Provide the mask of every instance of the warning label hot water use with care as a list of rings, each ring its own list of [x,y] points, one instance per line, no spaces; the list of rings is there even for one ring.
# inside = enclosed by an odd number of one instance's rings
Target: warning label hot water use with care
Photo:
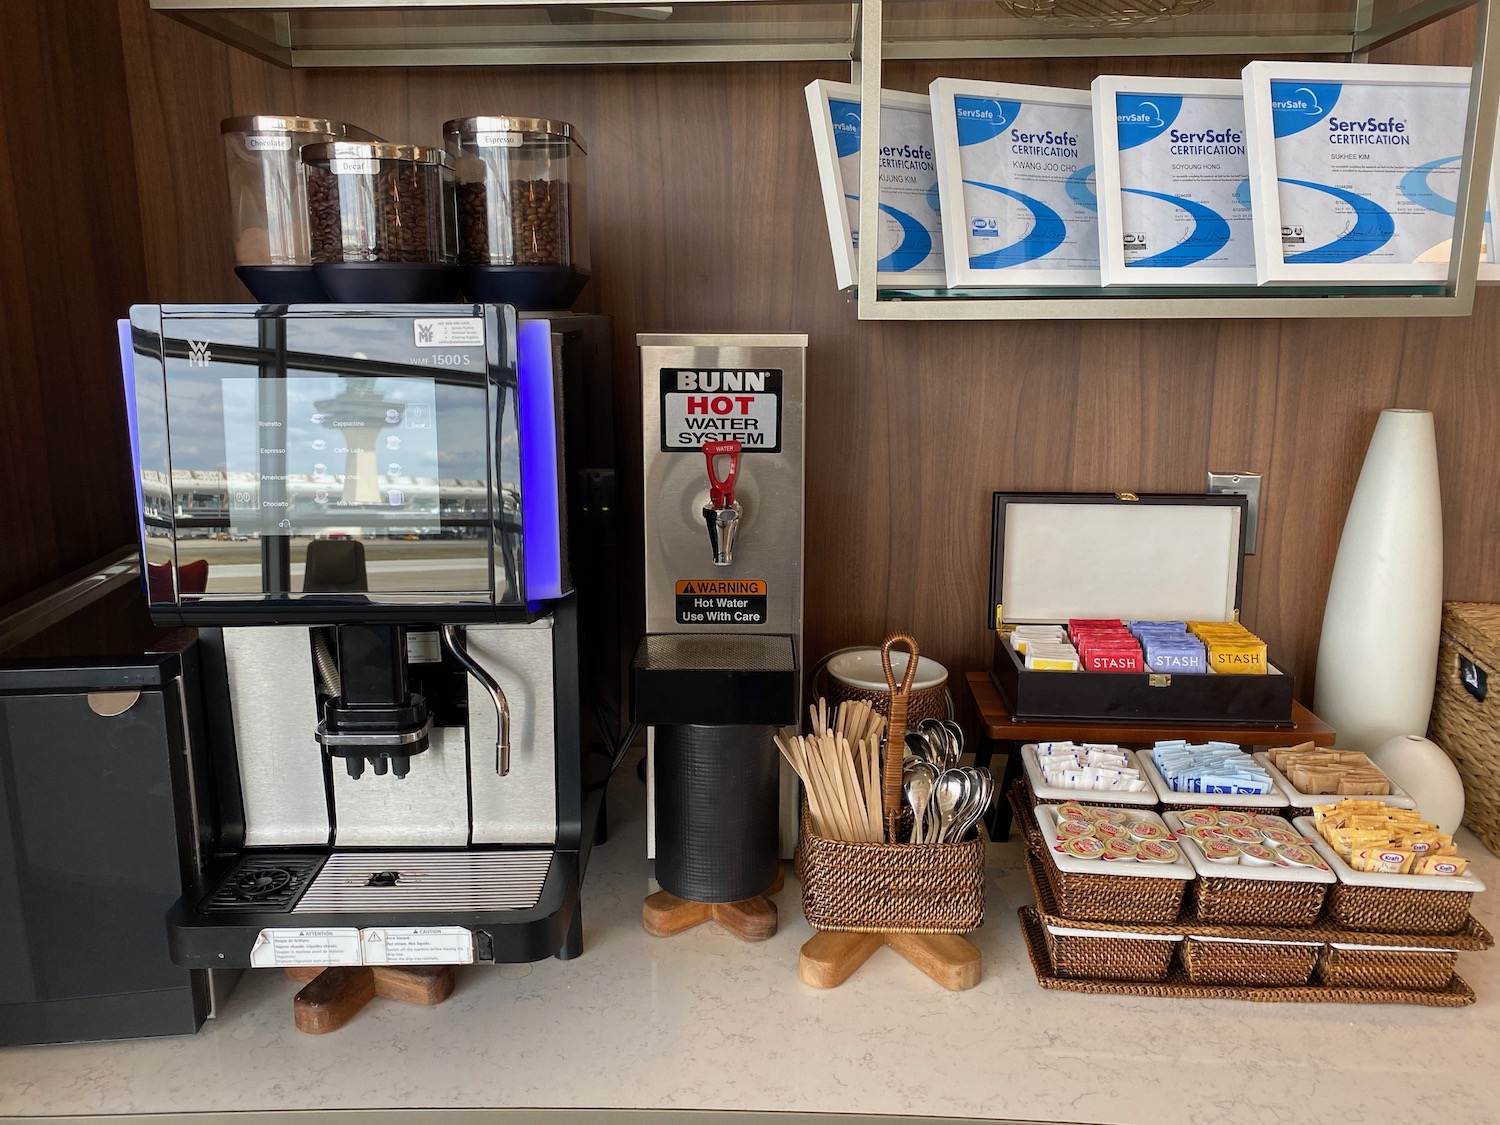
[[[781,369],[699,369],[661,368],[660,373],[661,452],[700,452],[705,441],[739,440],[743,453],[781,452],[781,395],[784,375]]]
[[[702,579],[676,581],[676,619],[678,624],[701,625],[705,624],[764,625],[767,619],[767,582],[756,579]]]

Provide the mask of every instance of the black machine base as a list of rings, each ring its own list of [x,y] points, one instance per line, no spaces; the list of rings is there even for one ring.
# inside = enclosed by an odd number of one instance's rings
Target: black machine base
[[[699,633],[695,634],[649,634],[640,642],[632,667],[633,720],[644,725],[779,726],[796,723],[799,675],[794,639],[789,635]]]
[[[456,301],[459,291],[459,275],[455,267],[441,264],[387,262],[347,262],[319,264],[313,267],[317,280],[330,301],[337,303],[443,303]]]
[[[488,906],[409,910],[383,908],[374,901],[384,892],[400,893],[404,857],[381,852],[381,870],[357,882],[363,902],[313,910],[298,906],[317,887],[319,875],[330,862],[370,854],[352,849],[302,848],[294,850],[255,848],[213,863],[201,884],[177,901],[167,914],[168,944],[173,962],[185,968],[251,968],[253,949],[263,930],[296,930],[437,927],[462,927],[476,935],[475,961],[523,964],[556,956],[567,960],[581,953],[580,903],[581,858],[577,852],[552,851],[536,904],[519,908]],[[516,849],[467,849],[450,855],[494,857]],[[443,853],[426,850],[403,853],[414,866]]]
[[[328,298],[313,272],[314,268],[310,265],[238,265],[234,271],[246,288],[257,301],[266,304],[324,304]]]
[[[511,304],[520,312],[551,311],[570,309],[590,278],[590,271],[576,266],[548,265],[477,265],[462,267],[462,289],[469,300],[481,303]]]

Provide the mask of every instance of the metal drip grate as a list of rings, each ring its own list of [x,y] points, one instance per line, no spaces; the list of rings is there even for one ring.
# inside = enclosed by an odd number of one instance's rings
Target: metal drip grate
[[[527,909],[537,905],[554,855],[550,850],[479,852],[381,852],[337,853],[330,857],[312,885],[295,907],[294,913],[345,913],[391,911],[402,912]]]
[[[1215,0],[996,0],[999,6],[1014,17],[1046,23],[1055,27],[1077,29],[1122,29],[1174,19],[1204,10],[1212,5]]]
[[[243,859],[217,887],[204,899],[199,908],[202,913],[288,912],[311,881],[323,859],[319,856],[277,856],[262,858],[255,857]]]

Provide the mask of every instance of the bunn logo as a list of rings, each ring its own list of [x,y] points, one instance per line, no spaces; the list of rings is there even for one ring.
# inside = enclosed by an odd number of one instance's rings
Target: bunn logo
[[[212,359],[212,355],[208,341],[200,340],[188,340],[190,366],[199,367],[207,367]]]

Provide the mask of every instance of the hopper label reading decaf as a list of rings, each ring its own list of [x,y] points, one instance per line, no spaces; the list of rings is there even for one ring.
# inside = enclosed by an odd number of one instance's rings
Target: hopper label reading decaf
[[[676,622],[685,625],[764,625],[767,620],[767,583],[762,580],[738,579],[692,579],[676,581]]]
[[[661,368],[660,373],[661,452],[700,452],[705,442],[731,440],[740,441],[743,453],[781,453],[781,401],[784,372],[780,369],[701,369]]]

